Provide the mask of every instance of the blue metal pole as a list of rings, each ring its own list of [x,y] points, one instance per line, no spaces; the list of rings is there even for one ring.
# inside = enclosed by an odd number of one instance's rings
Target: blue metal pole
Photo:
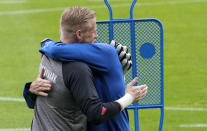
[[[133,10],[137,0],[134,0],[132,4],[131,3],[130,12],[130,19],[133,19]]]
[[[109,3],[108,4],[108,0],[104,0],[105,3],[108,8],[110,17],[110,20],[113,20],[113,16],[112,9]]]
[[[161,109],[160,123],[159,127],[159,131],[162,131],[163,126],[164,114],[164,35],[163,31],[164,33],[163,24],[162,26],[161,22],[158,23],[160,23],[161,33],[160,40],[161,40],[160,44],[162,45],[160,45],[161,49],[160,47],[161,57],[161,104],[163,105]]]
[[[138,108],[135,108],[134,111],[134,121],[135,127],[135,131],[139,131],[139,117]]]
[[[133,20],[131,22],[131,28],[130,26],[131,30],[131,44],[132,58],[132,64],[133,62],[132,67],[132,74],[133,78],[137,76],[137,72],[136,68],[137,70],[136,55],[136,48],[135,33],[135,24]],[[134,121],[135,125],[135,131],[139,131],[139,125],[138,112],[138,108],[135,108],[134,111],[134,115],[135,119],[134,117],[135,123]]]
[[[109,3],[108,4],[108,0],[104,0],[105,3],[108,8],[109,12],[110,21],[109,26],[109,43],[112,39],[113,41],[113,21],[112,23],[113,18],[113,14],[112,9]]]
[[[164,106],[159,110],[161,111],[160,120],[159,131],[162,131],[163,126],[164,114]]]

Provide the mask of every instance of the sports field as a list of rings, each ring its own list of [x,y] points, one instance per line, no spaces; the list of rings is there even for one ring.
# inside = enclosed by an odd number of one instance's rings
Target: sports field
[[[164,69],[165,99],[165,114],[163,131],[207,131],[207,68],[207,38],[207,0],[141,0],[135,5],[134,14],[134,18],[156,18],[163,22],[164,30]],[[35,80],[37,75],[40,58],[38,50],[40,46],[40,41],[46,37],[58,41],[59,39],[59,21],[61,13],[66,7],[76,5],[88,7],[96,11],[97,15],[97,20],[109,20],[107,8],[104,4],[104,0],[0,0],[0,89],[0,131],[28,131],[29,129],[33,114],[33,111],[27,108],[22,96],[22,92],[25,82]],[[157,109],[149,109],[145,110],[140,110],[140,131],[158,131],[159,117],[160,111]],[[132,0],[109,0],[113,9],[115,18],[129,18],[129,8]],[[131,126],[133,131],[133,121],[130,119]],[[130,111],[130,118],[133,118],[133,113]]]

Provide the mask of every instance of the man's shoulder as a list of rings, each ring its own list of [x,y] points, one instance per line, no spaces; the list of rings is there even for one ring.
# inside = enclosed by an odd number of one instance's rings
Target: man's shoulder
[[[80,61],[72,61],[70,62],[63,62],[62,67],[63,78],[65,82],[66,83],[71,80],[74,81],[74,80],[77,81],[77,80],[79,81],[83,80],[87,78],[91,78],[92,76],[92,72],[90,68],[89,68],[87,64]]]

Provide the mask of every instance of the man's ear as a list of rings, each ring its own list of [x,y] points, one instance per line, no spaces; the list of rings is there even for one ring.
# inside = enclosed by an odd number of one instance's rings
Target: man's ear
[[[76,36],[79,42],[80,41],[82,40],[81,31],[82,30],[77,30],[75,33]]]

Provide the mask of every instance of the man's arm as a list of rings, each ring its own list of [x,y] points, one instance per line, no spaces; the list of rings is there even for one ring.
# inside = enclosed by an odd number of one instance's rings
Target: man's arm
[[[77,60],[87,63],[90,67],[91,68],[97,70],[97,71],[108,72],[111,66],[111,62],[113,59],[113,57],[118,57],[118,56],[114,47],[110,45],[106,44],[104,44],[98,43],[100,44],[94,43],[95,44],[87,43],[75,43],[67,44],[59,42],[56,42],[48,39],[42,43],[40,50],[41,53],[51,58],[59,61],[66,62]]]
[[[87,116],[88,121],[90,121],[96,124],[102,123],[103,122],[112,118],[116,115],[120,113],[121,109],[121,108],[120,104],[116,102],[102,103],[99,98],[94,85],[93,81],[93,77],[92,73],[90,69],[85,63],[79,62],[71,62],[67,63],[64,63],[62,69],[64,82],[67,88],[69,89],[73,96],[75,100],[80,106],[81,111]]]
[[[29,108],[34,109],[34,107],[37,95],[45,96],[49,96],[47,95],[49,94],[44,91],[50,91],[51,89],[51,85],[50,81],[42,79],[44,78],[44,69],[42,69],[40,74],[35,81],[26,83],[24,87],[23,94],[24,97],[27,104]]]
[[[146,94],[147,87],[143,86],[141,91],[141,87],[132,86],[137,82],[137,79],[135,79],[127,86],[126,95],[119,99],[119,100],[112,102],[105,103],[101,102],[96,91],[93,81],[93,77],[90,68],[85,64],[81,62],[72,62],[72,65],[71,63],[67,63],[63,64],[63,76],[66,87],[68,87],[77,103],[80,105],[80,108],[84,114],[86,114],[88,121],[91,121],[97,124],[104,122],[112,118],[118,114],[120,113],[120,111],[127,107],[129,105],[140,100],[141,97],[138,98],[137,96],[145,96]]]
[[[28,107],[32,109],[34,109],[34,107],[37,95],[36,97],[36,95],[31,93],[29,90],[32,82],[29,82],[25,84],[23,92],[23,95]]]
[[[102,71],[106,72],[110,69],[111,65],[111,61],[115,59],[113,59],[114,53],[113,54],[114,50],[117,58],[118,55],[121,65],[122,63],[122,68],[124,73],[125,73],[130,69],[132,64],[131,55],[128,51],[128,48],[118,43],[113,40],[109,44],[93,43],[94,44],[88,43],[77,43],[65,44],[60,42],[56,42],[49,39],[45,39],[45,40],[41,42],[41,45],[40,52],[53,59],[54,59],[67,62],[67,61],[78,60],[82,61],[86,63],[91,67],[97,69],[98,71]]]

